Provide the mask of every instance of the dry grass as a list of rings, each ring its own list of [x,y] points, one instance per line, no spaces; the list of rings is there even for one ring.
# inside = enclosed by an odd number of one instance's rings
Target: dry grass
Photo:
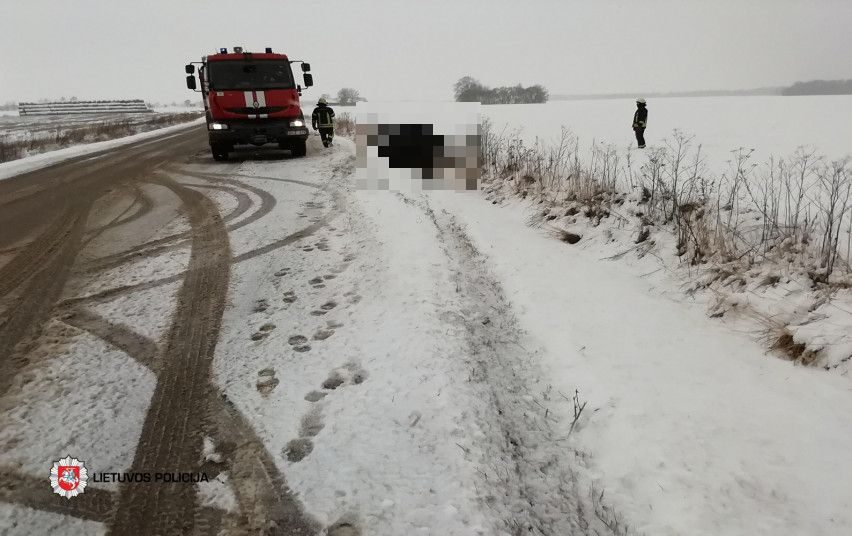
[[[51,131],[41,132],[24,139],[0,138],[0,163],[18,159],[31,154],[36,154],[80,144],[116,139],[138,133],[194,120],[201,116],[200,111],[174,114],[155,114],[141,121],[134,121],[124,118],[99,121],[77,127],[65,129],[60,126]]]
[[[782,327],[778,331],[771,336],[774,340],[771,346],[771,349],[781,354],[791,361],[809,366],[814,364],[819,358],[819,353],[813,350],[809,350],[805,344],[800,342],[796,342],[792,333],[786,327]]]
[[[335,135],[353,138],[355,135],[355,121],[349,113],[344,112],[335,118]]]
[[[559,240],[568,244],[576,244],[582,239],[581,235],[559,228],[553,227],[549,229],[551,236]]]
[[[660,148],[649,150],[645,163],[636,167],[633,152],[621,153],[611,146],[596,143],[587,151],[580,149],[577,139],[565,128],[558,144],[526,144],[517,132],[497,131],[485,120],[482,132],[481,153],[486,181],[517,197],[533,201],[551,215],[566,208],[565,216],[584,215],[593,226],[614,215],[637,227],[637,244],[649,240],[652,226],[676,235],[676,254],[689,265],[738,263],[743,270],[762,264],[777,263],[807,267],[814,284],[835,285],[852,271],[852,167],[849,160],[829,161],[801,149],[787,159],[774,159],[762,164],[751,162],[752,150],[735,149],[728,170],[716,178],[705,168],[701,145],[695,145],[692,138],[678,131]]]

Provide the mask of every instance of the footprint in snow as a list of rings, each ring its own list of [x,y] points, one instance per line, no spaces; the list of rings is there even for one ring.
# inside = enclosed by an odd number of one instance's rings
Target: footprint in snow
[[[330,337],[334,334],[334,329],[319,329],[314,333],[312,338],[319,341],[328,339]]]
[[[324,427],[321,410],[319,406],[315,406],[303,416],[300,425],[300,437],[315,437]]]
[[[316,402],[327,396],[328,393],[314,390],[305,395],[304,400],[311,402]]]
[[[258,331],[251,335],[251,340],[258,341],[264,339],[268,336],[271,331],[275,329],[275,324],[270,323],[266,323],[261,326]]]
[[[306,337],[302,335],[294,335],[288,338],[288,342],[293,348],[296,352],[308,352],[311,348]]]
[[[283,452],[284,456],[291,462],[298,462],[304,459],[313,449],[313,441],[309,438],[298,438],[288,442]]]
[[[282,451],[282,455],[289,461],[295,463],[301,461],[312,452],[314,445],[312,438],[317,436],[324,427],[321,404],[310,408],[301,419],[299,433],[300,437],[289,441]],[[332,370],[321,386],[327,391],[332,391],[343,385],[362,383],[366,377],[365,371],[357,364],[352,361],[342,366]],[[313,390],[305,395],[304,400],[315,404],[325,398],[330,393],[322,391]],[[355,524],[338,522],[334,525],[341,529],[354,528]],[[291,344],[301,342],[304,337],[298,335],[290,337]],[[334,532],[339,535],[352,534],[361,534],[357,532]],[[267,372],[272,369],[265,369],[260,372]]]
[[[256,387],[259,392],[264,395],[267,395],[272,392],[279,383],[279,381],[275,376],[275,372],[273,368],[266,368],[259,371],[257,380],[256,381]]]
[[[269,302],[265,299],[261,299],[256,302],[254,309],[253,307],[253,312],[257,313],[266,311],[269,307]]]
[[[366,379],[366,372],[357,364],[352,361],[340,367],[336,368],[331,371],[326,379],[322,384],[322,388],[329,390],[334,390],[343,385],[360,384]]]
[[[348,519],[340,519],[327,529],[327,536],[361,536],[361,532],[357,525],[352,521]]]

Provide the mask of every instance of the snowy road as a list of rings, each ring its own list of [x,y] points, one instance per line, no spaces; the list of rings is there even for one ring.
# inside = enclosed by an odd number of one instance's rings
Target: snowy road
[[[247,153],[229,163],[213,163],[199,129],[189,129],[69,161],[0,182],[0,470],[0,532],[8,534],[163,534],[489,535],[542,534],[848,534],[852,413],[849,381],[766,357],[756,340],[709,321],[694,307],[660,295],[647,280],[526,227],[521,206],[495,207],[476,194],[412,194],[353,191],[354,146],[345,139],[327,151],[312,137],[306,159]],[[91,477],[84,494],[70,500],[52,494],[47,476],[52,463],[67,454],[84,461]],[[133,474],[205,474],[202,482],[135,482]]]

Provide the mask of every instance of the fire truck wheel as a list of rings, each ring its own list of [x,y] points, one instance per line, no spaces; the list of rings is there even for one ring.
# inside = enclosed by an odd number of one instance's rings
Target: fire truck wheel
[[[225,145],[211,145],[211,150],[214,160],[219,161],[224,161],[228,159],[228,154],[231,148]]]
[[[299,141],[293,142],[290,148],[293,157],[301,157],[305,156],[307,151],[306,148],[306,141],[302,140],[303,141]]]

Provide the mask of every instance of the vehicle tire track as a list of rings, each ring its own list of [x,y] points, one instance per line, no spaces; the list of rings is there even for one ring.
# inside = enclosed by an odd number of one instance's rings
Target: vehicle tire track
[[[0,502],[16,504],[26,507],[91,521],[106,523],[110,521],[114,505],[114,498],[112,492],[91,486],[87,486],[84,493],[71,500],[59,500],[48,484],[48,476],[49,472],[46,467],[44,477],[38,478],[22,474],[18,468],[5,466],[0,468],[4,478],[0,481]]]
[[[17,301],[13,306],[14,312],[0,328],[0,395],[5,393],[20,370],[29,363],[29,347],[37,337],[60,295],[70,274],[71,268],[80,249],[86,223],[93,201],[92,200],[66,218],[70,229],[67,233],[61,233],[62,239],[54,249],[52,257],[44,261],[31,277]]]
[[[87,232],[86,244],[90,242],[108,230],[121,226],[136,220],[142,217],[153,210],[154,205],[153,200],[137,185],[133,185],[134,200],[125,210],[111,221],[106,224],[95,228]],[[137,209],[131,212],[133,208]]]
[[[238,507],[237,513],[222,517],[222,511],[217,514],[210,508],[199,509],[196,521],[196,529],[203,534],[219,533],[222,528],[227,535],[250,534],[263,534],[266,529],[269,534],[306,535],[317,534],[319,526],[304,514],[301,504],[290,490],[262,441],[242,414],[218,389],[213,388],[208,396],[207,432],[224,453],[224,463],[231,476],[229,480],[234,489]],[[159,371],[154,361],[158,347],[154,341],[135,332],[131,328],[110,322],[99,315],[87,309],[79,308],[62,318],[65,323],[88,332],[120,350],[158,376]],[[91,506],[87,503],[84,509],[61,512],[72,516],[110,523],[114,498],[110,494],[108,505],[98,504],[98,516],[90,515]],[[16,502],[28,507],[51,511],[51,494],[39,493],[37,497],[27,493]],[[0,500],[3,496],[4,487],[8,482],[0,481]],[[13,475],[13,488],[20,477]],[[37,486],[44,489],[43,482]]]
[[[280,239],[233,257],[232,262],[234,264],[246,261],[271,252],[310,236],[327,225],[335,218],[344,212],[346,201],[342,194],[334,195],[335,207],[312,224]],[[147,290],[180,281],[184,276],[184,272],[158,279],[111,288],[87,295],[67,299],[61,303],[62,308],[67,308],[82,304],[105,301],[134,292]]]
[[[158,345],[152,340],[137,333],[127,326],[112,322],[91,310],[80,307],[70,311],[62,317],[62,321],[71,326],[88,332],[130,356],[156,374],[160,364],[157,359],[159,351]]]
[[[161,358],[162,368],[145,420],[131,471],[151,471],[169,473],[196,473],[200,471],[200,454],[202,450],[202,429],[205,412],[203,401],[208,393],[211,368],[227,294],[230,265],[229,235],[213,202],[200,193],[168,179],[161,179],[160,183],[169,188],[182,200],[192,228],[192,248],[190,260],[183,284],[178,293],[176,309],[169,332],[165,338]],[[198,509],[196,485],[184,483],[160,485],[153,489],[143,486],[123,484],[114,522],[109,531],[113,534],[186,534],[192,532],[196,518],[188,514]]]
[[[217,189],[227,191],[238,199],[238,207],[223,220],[227,222],[240,216],[248,210],[244,208],[246,202],[252,205],[251,198],[239,189],[253,193],[261,199],[261,206],[248,217],[227,226],[228,231],[233,231],[250,224],[269,214],[274,208],[277,202],[274,196],[267,191],[235,181],[208,177],[202,174],[179,172],[185,175],[203,179],[220,184],[185,184],[189,187]],[[151,241],[131,248],[122,252],[96,259],[81,268],[81,273],[91,273],[117,267],[128,262],[136,261],[142,256],[149,256],[156,255],[184,247],[190,243],[189,232],[172,235]]]
[[[0,483],[0,502],[19,505],[23,507],[106,524],[110,524],[113,519],[116,506],[117,493],[90,485],[86,489],[84,493],[75,497],[73,501],[59,500],[47,484],[47,476],[35,477],[21,473],[18,468],[0,465],[0,472],[4,475]],[[218,534],[222,525],[235,523],[234,515],[222,510],[206,506],[199,509],[197,516],[200,525],[211,529],[201,534]]]
[[[22,248],[18,254],[0,268],[0,299],[12,291],[32,276],[35,271],[44,264],[46,258],[53,254],[61,245],[72,229],[74,222],[72,209],[66,208],[37,238]]]
[[[232,518],[233,523],[223,527],[227,534],[299,536],[316,535],[320,529],[319,525],[305,514],[299,500],[286,484],[274,461],[255,431],[233,404],[223,395],[211,397],[210,408],[210,419],[212,434],[223,445],[228,446],[226,454],[230,468],[230,478],[241,514]]]
[[[544,377],[536,362],[527,359],[528,351],[519,345],[525,334],[517,321],[500,282],[492,274],[485,258],[453,215],[444,210],[439,213],[431,208],[428,194],[412,198],[398,193],[400,200],[421,210],[434,226],[444,250],[462,307],[460,311],[448,307],[446,312],[456,317],[488,319],[488,322],[460,322],[452,328],[466,341],[467,366],[471,366],[471,387],[486,404],[472,410],[478,429],[485,439],[477,444],[479,462],[483,465],[482,476],[489,471],[497,478],[482,484],[498,491],[486,491],[485,501],[492,505],[495,499],[502,502],[501,509],[504,513],[496,530],[508,534],[577,534],[612,535],[629,533],[618,527],[613,528],[598,518],[588,490],[582,487],[576,468],[565,463],[566,450],[560,443],[556,416],[548,418],[548,410],[532,396],[530,386]]]
[[[209,174],[193,172],[184,170],[177,173],[197,178],[221,185],[229,185],[234,188],[239,189],[243,189],[257,195],[261,201],[261,206],[256,211],[246,218],[229,226],[227,230],[232,231],[250,224],[266,216],[273,210],[277,203],[275,196],[264,190],[237,180],[218,177]]]

